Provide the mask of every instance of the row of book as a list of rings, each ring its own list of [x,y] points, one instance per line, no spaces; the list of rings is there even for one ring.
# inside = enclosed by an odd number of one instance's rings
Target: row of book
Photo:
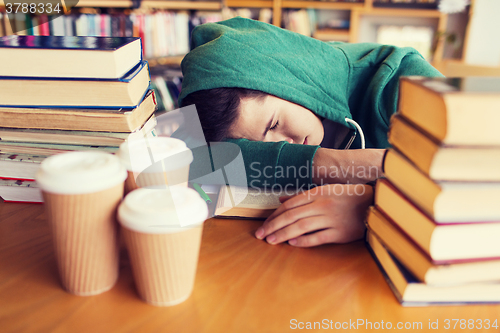
[[[364,0],[320,0],[323,1],[333,2],[348,3],[364,3]],[[317,1],[315,0],[310,0],[313,1]]]
[[[383,164],[386,179],[378,180],[375,190],[375,202],[367,217],[367,243],[398,299],[406,305],[481,303],[500,303],[500,132],[498,131],[500,102],[500,78],[474,77],[458,79],[406,77],[400,80],[400,96],[398,113],[391,118],[389,141],[393,147],[386,154]]]
[[[268,8],[262,8],[258,10],[247,8],[225,8],[219,12],[209,12],[197,11],[191,15],[183,11],[173,12],[169,11],[139,12],[133,12],[126,14],[122,12],[97,14],[82,13],[78,14],[62,15],[55,18],[45,15],[34,15],[20,13],[13,15],[8,15],[0,12],[0,36],[16,33],[21,35],[64,36],[98,36],[121,37],[142,37],[144,49],[144,58],[149,59],[175,55],[183,55],[189,51],[189,37],[191,32],[197,25],[209,22],[215,22],[238,16],[249,18],[269,23],[272,23],[272,10]],[[283,25],[286,29],[306,35],[311,36],[319,29],[349,29],[349,19],[331,18],[323,22],[318,22],[315,9],[303,9],[301,10],[283,10]]]
[[[317,22],[316,11],[313,9],[302,9],[298,10],[289,10],[283,12],[283,24],[285,29],[289,30],[308,36],[312,36],[316,28]]]
[[[434,30],[430,27],[405,25],[404,26],[388,25],[383,24],[379,26],[378,25],[376,41],[379,44],[392,45],[400,47],[412,47],[418,51],[426,60],[430,61],[432,57],[432,49],[435,36]]]
[[[0,195],[5,201],[42,202],[42,197],[35,180],[35,174],[41,162],[48,156],[68,151],[89,150],[99,150],[113,153],[117,151],[120,144],[132,136],[142,137],[155,136],[155,120],[156,102],[154,93],[150,88],[150,76],[147,62],[142,59],[141,40],[136,37],[76,37],[54,36],[13,36],[0,37],[0,57],[20,60],[17,64],[0,65]]]
[[[170,111],[179,108],[178,99],[180,92],[182,84],[182,75],[178,74],[175,70],[166,70],[160,75],[151,75],[151,83],[150,85],[155,94],[157,105],[157,111],[158,113]]]
[[[438,5],[438,0],[373,0],[373,6],[378,7],[408,8],[425,9],[436,9]]]
[[[319,17],[317,11],[314,9],[308,8],[310,9],[290,10],[282,11],[284,28],[307,36],[311,36],[318,39],[326,41],[348,41],[349,35],[350,19],[343,17],[331,17],[327,18]]]
[[[28,14],[19,13],[11,15],[0,13],[0,36],[16,34],[20,35],[47,36],[95,36],[118,37],[141,37],[143,44],[143,54],[146,59],[185,54],[189,51],[189,39],[190,33],[195,26],[203,23],[222,20],[221,14],[200,12],[190,15],[186,12],[156,11],[150,13],[134,12],[128,15],[123,13],[107,14],[74,14],[51,17],[44,14],[35,16]]]

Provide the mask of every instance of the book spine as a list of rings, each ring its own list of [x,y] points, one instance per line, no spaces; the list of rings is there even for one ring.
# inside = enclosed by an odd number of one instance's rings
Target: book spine
[[[91,16],[93,19],[93,32],[92,36],[101,36],[101,16],[99,15],[91,15]]]
[[[134,24],[132,18],[132,16],[124,16],[125,24],[125,37],[135,37],[136,35],[134,29]]]
[[[40,24],[39,17],[33,17],[32,20],[33,35],[35,36],[39,36],[40,34],[40,30],[39,26]]]
[[[33,23],[29,14],[25,14],[25,18],[26,30],[27,35],[33,35]]]
[[[4,13],[0,12],[0,37],[3,37],[5,35],[4,22],[3,18],[3,14]]]
[[[116,15],[112,15],[111,17],[110,15],[111,28],[110,26],[111,36],[116,37],[120,37],[121,34],[120,29],[120,20],[118,16]]]
[[[87,31],[88,31],[87,35],[90,36],[97,36],[96,31],[96,25],[95,18],[96,20],[96,15],[87,15]]]
[[[119,36],[121,37],[125,37],[126,35],[126,26],[125,15],[122,14],[118,16],[119,28]]]
[[[106,36],[107,34],[106,16],[105,14],[101,14],[100,17],[100,36]]]
[[[21,13],[17,13],[13,15],[13,17],[15,21],[15,30],[18,36],[19,35],[26,35],[26,23],[25,18],[26,18],[25,14]]]

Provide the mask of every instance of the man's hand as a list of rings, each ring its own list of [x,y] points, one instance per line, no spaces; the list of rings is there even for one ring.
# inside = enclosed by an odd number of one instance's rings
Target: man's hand
[[[310,190],[294,196],[279,198],[282,203],[278,209],[270,216],[265,221],[255,234],[258,239],[264,239],[271,244],[276,244],[288,241],[290,245],[301,247],[308,247],[328,243],[345,243],[363,238],[365,227],[364,221],[368,208],[373,202],[373,189],[370,185],[352,184],[332,184],[317,187]]]

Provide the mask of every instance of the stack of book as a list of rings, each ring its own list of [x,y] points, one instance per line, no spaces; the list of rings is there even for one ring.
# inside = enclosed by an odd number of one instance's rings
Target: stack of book
[[[377,182],[375,192],[375,205],[371,208],[367,218],[367,243],[398,299],[405,305],[481,303],[500,303],[500,130],[500,78],[481,78],[475,77],[458,79],[411,77],[401,78],[398,113],[392,117],[388,140],[394,148],[388,150],[383,165],[386,178]]]
[[[12,36],[0,37],[0,58],[9,60],[0,63],[0,195],[5,201],[42,202],[34,177],[39,165],[47,156],[68,151],[97,149],[113,153],[118,150],[119,145],[131,135],[145,136],[154,135],[156,102],[154,94],[149,88],[150,78],[147,62],[142,60],[141,38],[75,37],[49,36]]]

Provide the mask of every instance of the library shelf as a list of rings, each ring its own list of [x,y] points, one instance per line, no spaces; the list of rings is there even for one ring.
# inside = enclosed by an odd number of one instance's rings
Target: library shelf
[[[348,42],[350,37],[350,34],[349,29],[340,29],[328,28],[324,28],[322,29],[318,29],[313,33],[312,37],[324,41],[330,41],[332,40]]]
[[[141,1],[139,8],[148,9],[160,9],[183,10],[219,10],[223,7],[220,1],[178,1],[173,0],[169,1]],[[89,7],[112,8],[130,8],[134,7],[134,1],[122,0],[105,1],[93,0],[80,0],[77,5],[77,7]]]
[[[226,0],[226,5],[227,7],[240,8],[272,8],[273,6],[273,1],[271,0]]]
[[[291,8],[295,9],[304,8],[323,9],[340,10],[351,10],[357,8],[364,8],[364,3],[358,2],[346,2],[324,1],[310,1],[288,0],[283,0],[281,8]]]

